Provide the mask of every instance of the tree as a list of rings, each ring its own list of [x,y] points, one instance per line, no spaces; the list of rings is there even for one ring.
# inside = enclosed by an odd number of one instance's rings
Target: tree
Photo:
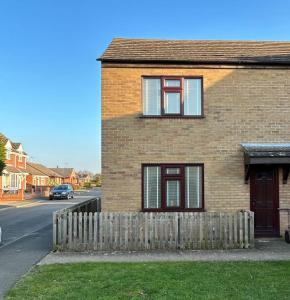
[[[77,172],[77,173],[79,177],[83,177],[88,176],[92,178],[93,177],[93,173],[89,171],[85,170],[84,170]]]
[[[0,175],[2,175],[2,173],[5,167],[6,152],[5,147],[5,143],[4,145],[3,141],[0,140]]]
[[[95,180],[96,187],[101,187],[102,183],[101,178],[101,174],[96,174],[94,177],[94,182]]]

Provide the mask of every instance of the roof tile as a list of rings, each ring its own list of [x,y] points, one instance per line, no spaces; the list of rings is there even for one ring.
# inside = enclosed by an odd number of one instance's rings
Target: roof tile
[[[171,40],[137,39],[133,39],[115,38],[110,44],[99,60],[106,62],[171,62],[182,63],[204,63],[208,64],[213,63],[242,64],[275,64],[290,65],[290,42],[260,41],[231,41],[197,40]]]

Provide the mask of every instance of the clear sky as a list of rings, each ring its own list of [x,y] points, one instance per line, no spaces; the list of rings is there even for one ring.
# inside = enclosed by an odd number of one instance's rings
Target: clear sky
[[[49,166],[74,167],[79,170],[100,171],[101,165],[100,149],[101,145],[100,100],[100,63],[95,59],[100,56],[113,37],[188,39],[227,39],[266,40],[290,40],[290,1],[247,0],[243,1],[201,1],[125,0],[116,1],[104,0],[0,0],[0,131],[16,142],[22,142],[32,161],[43,163]]]

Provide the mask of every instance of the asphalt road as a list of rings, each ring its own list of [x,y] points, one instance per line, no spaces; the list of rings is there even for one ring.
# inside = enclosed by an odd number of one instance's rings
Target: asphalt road
[[[20,277],[30,270],[30,268],[45,256],[50,251],[52,244],[52,213],[57,210],[100,195],[100,191],[97,190],[89,192],[77,192],[74,199],[66,200],[36,200],[27,202],[23,202],[18,205],[13,207],[5,206],[0,206],[0,225],[2,228],[2,242],[0,245],[0,300],[4,295],[15,283]]]

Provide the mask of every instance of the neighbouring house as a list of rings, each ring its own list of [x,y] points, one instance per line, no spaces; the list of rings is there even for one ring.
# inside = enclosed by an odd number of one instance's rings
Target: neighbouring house
[[[62,168],[56,167],[58,168],[49,168],[53,171],[58,174],[62,176],[63,180],[63,184],[64,183],[70,184],[75,188],[79,186],[79,181],[78,176],[74,168]]]
[[[27,173],[29,174],[27,177],[27,186],[26,191],[36,196],[48,196],[48,194],[51,188],[52,187],[63,183],[63,177],[59,174],[41,164],[37,163],[27,162]]]
[[[288,179],[290,164],[290,42],[226,41],[204,41],[125,39],[114,39],[101,57],[102,75],[102,211],[121,211],[166,212],[179,211],[192,212],[209,211],[224,212],[251,209],[255,214],[255,236],[277,236],[282,233],[287,222],[287,216],[278,209],[290,206],[290,183]]]
[[[24,200],[24,191],[26,188],[26,174],[27,176],[26,167],[27,155],[24,151],[21,143],[15,143],[8,139],[4,134],[0,133],[0,140],[4,143],[6,152],[6,158],[5,162],[6,166],[0,179],[0,200]]]
[[[32,164],[34,168],[38,170],[49,177],[49,179],[48,186],[52,187],[53,186],[59,185],[63,183],[63,176],[60,174],[45,166],[41,164],[37,163],[29,163]]]
[[[31,194],[35,196],[44,196],[46,191],[47,194],[50,179],[48,175],[41,171],[37,168],[37,164],[31,162],[27,162],[27,167],[26,169],[28,174],[26,180],[26,191]]]

